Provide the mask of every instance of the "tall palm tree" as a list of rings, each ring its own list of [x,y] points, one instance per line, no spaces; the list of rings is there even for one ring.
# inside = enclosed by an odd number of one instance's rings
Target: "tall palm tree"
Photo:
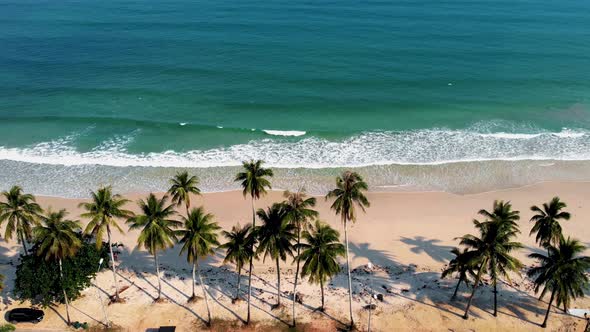
[[[7,240],[12,239],[14,232],[16,231],[18,241],[22,243],[24,254],[27,255],[28,251],[25,243],[32,240],[32,228],[36,223],[36,219],[42,211],[41,207],[37,204],[34,196],[30,194],[24,194],[22,190],[19,186],[14,186],[8,191],[1,192],[6,202],[0,202],[0,226],[5,222],[7,222],[4,238]]]
[[[474,257],[475,251],[470,251],[467,247],[462,251],[458,248],[454,248],[450,251],[456,256],[449,263],[445,269],[442,273],[441,278],[445,278],[450,275],[457,273],[459,274],[459,279],[456,286],[453,294],[450,300],[453,300],[456,296],[461,283],[463,282],[467,285],[469,284],[469,280],[468,276],[471,276],[475,278],[475,274],[474,269],[478,267],[474,263]]]
[[[110,250],[111,264],[115,289],[115,301],[119,301],[118,281],[116,275],[116,269],[111,240],[112,229],[117,229],[121,234],[123,231],[116,221],[118,219],[126,219],[132,216],[132,212],[124,209],[123,206],[130,201],[125,199],[120,195],[116,194],[112,195],[112,189],[109,185],[108,187],[99,188],[97,192],[91,192],[92,197],[90,202],[80,203],[79,206],[88,212],[81,214],[81,217],[91,219],[86,227],[84,232],[95,237],[97,249],[101,249],[105,233],[107,237],[107,244]]]
[[[81,241],[76,232],[81,229],[78,221],[69,220],[65,218],[67,214],[66,209],[55,212],[48,211],[46,215],[40,216],[41,223],[33,228],[33,233],[34,239],[38,245],[37,252],[37,256],[43,256],[45,260],[57,261],[59,265],[60,276],[62,283],[62,288],[66,306],[67,323],[69,326],[71,322],[69,312],[69,303],[65,288],[63,288],[63,274],[62,261],[67,258],[74,257],[81,245]]]
[[[195,275],[196,270],[204,297],[207,309],[208,317],[208,326],[211,322],[211,316],[206,291],[198,266],[198,262],[199,258],[204,258],[214,253],[214,248],[219,245],[217,232],[220,228],[217,223],[213,220],[214,216],[212,214],[206,213],[203,207],[193,208],[189,213],[187,217],[182,217],[182,222],[184,226],[178,233],[180,239],[179,241],[182,245],[180,253],[182,254],[186,252],[187,256],[187,261],[192,264],[193,268],[192,279],[193,277],[192,290],[192,300],[196,299],[194,286],[196,282]]]
[[[560,239],[562,235],[562,229],[559,220],[569,220],[571,216],[568,212],[562,210],[567,207],[565,202],[561,201],[559,197],[555,197],[548,203],[544,203],[541,208],[535,205],[531,207],[531,211],[536,213],[530,220],[535,223],[529,235],[536,233],[536,242],[540,245],[544,247],[548,246],[550,244],[556,246],[560,243]]]
[[[320,310],[324,311],[325,306],[324,297],[324,283],[340,271],[340,267],[338,263],[338,257],[345,256],[345,247],[339,240],[339,233],[328,225],[318,220],[316,220],[314,225],[310,226],[308,230],[304,231],[302,235],[306,243],[301,243],[297,246],[302,249],[301,254],[297,256],[297,261],[303,261],[302,274],[302,278],[307,276],[310,283],[320,285],[321,293],[321,305]]]
[[[141,231],[137,241],[138,247],[144,247],[154,258],[158,283],[158,297],[154,300],[159,301],[161,294],[161,283],[157,251],[172,248],[177,238],[175,228],[182,226],[181,222],[171,219],[176,214],[173,204],[167,206],[167,196],[164,196],[160,199],[156,198],[151,192],[146,200],[140,199],[137,203],[141,211],[140,214],[130,217],[127,221],[130,225],[129,229],[132,230],[140,229]]]
[[[287,256],[293,256],[293,242],[296,237],[295,230],[295,226],[287,220],[286,215],[287,212],[283,204],[275,203],[266,210],[260,209],[257,212],[258,218],[262,221],[262,225],[256,229],[256,233],[259,240],[259,245],[257,249],[257,253],[264,253],[263,260],[269,256],[276,261],[277,275],[277,303],[275,308],[280,307],[280,261],[286,262]]]
[[[318,217],[319,213],[312,209],[316,203],[316,199],[313,197],[306,197],[305,189],[301,189],[296,192],[285,191],[284,194],[285,200],[283,203],[287,211],[286,217],[291,223],[295,225],[297,233],[297,242],[295,247],[297,248],[297,258],[300,254],[301,232],[307,227],[310,220]],[[292,316],[292,326],[296,326],[296,317],[295,308],[298,279],[300,268],[300,261],[296,260],[296,271],[293,289]]]
[[[186,210],[186,214],[189,215],[190,203],[190,194],[199,195],[202,193],[198,187],[199,181],[198,176],[189,176],[187,171],[177,173],[170,181],[172,186],[168,189],[168,194],[171,195],[173,203],[177,204],[178,207],[184,203]]]
[[[497,284],[498,278],[502,276],[510,281],[508,273],[511,271],[517,271],[522,267],[522,263],[511,255],[512,251],[522,248],[522,243],[512,241],[520,232],[518,228],[517,220],[519,220],[519,211],[513,211],[510,202],[495,201],[493,205],[493,213],[483,209],[479,211],[479,214],[485,217],[487,221],[481,222],[475,220],[473,221],[480,234],[480,237],[468,234],[461,238],[460,244],[465,246],[475,251],[473,264],[478,264],[479,268],[473,289],[466,308],[463,318],[468,319],[469,309],[478,285],[481,279],[483,273],[488,273],[491,277],[494,288],[494,311],[493,315],[497,317]]]
[[[249,195],[251,198],[252,212],[252,227],[254,231],[256,228],[256,218],[255,201],[266,194],[266,188],[271,189],[271,185],[268,178],[273,176],[273,170],[262,167],[264,162],[261,160],[251,160],[242,162],[243,171],[238,173],[235,178],[235,182],[240,182],[243,192],[244,197]],[[246,324],[249,324],[251,316],[251,283],[252,279],[253,257],[251,257],[249,263],[248,297],[247,316]],[[253,252],[254,242],[251,243]]]
[[[344,228],[346,251],[347,271],[348,275],[349,297],[350,327],[354,326],[352,306],[352,288],[348,242],[348,222],[356,222],[356,207],[360,208],[364,213],[366,207],[371,206],[363,192],[368,190],[368,185],[358,173],[349,171],[344,171],[341,176],[336,177],[336,188],[331,191],[326,195],[326,199],[335,199],[330,208],[338,215],[340,215]]]
[[[563,304],[566,309],[570,302],[575,298],[584,296],[584,290],[588,290],[589,280],[585,273],[590,267],[590,257],[584,256],[580,256],[586,249],[579,241],[569,238],[565,239],[562,237],[559,242],[559,247],[550,244],[546,247],[548,251],[547,255],[536,253],[530,254],[529,257],[538,260],[541,265],[536,267],[531,268],[528,272],[529,277],[535,277],[535,292],[538,292],[542,286],[543,288],[542,294],[547,291],[551,291],[551,295],[548,308],[543,322],[541,326],[546,327],[552,303],[557,296],[557,306]]]
[[[228,241],[219,247],[226,250],[226,255],[224,259],[224,264],[228,263],[232,263],[236,265],[236,270],[238,274],[236,290],[236,294],[234,301],[239,300],[240,287],[241,271],[243,267],[253,255],[253,247],[250,242],[254,240],[251,234],[252,227],[249,224],[241,228],[239,224],[232,227],[231,232],[223,231],[222,233],[227,240]]]

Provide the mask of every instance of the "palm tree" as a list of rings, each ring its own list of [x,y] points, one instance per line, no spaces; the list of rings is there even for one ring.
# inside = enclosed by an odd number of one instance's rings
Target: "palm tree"
[[[234,301],[239,300],[240,287],[241,271],[243,267],[253,255],[253,246],[249,243],[254,240],[251,232],[252,228],[249,224],[241,228],[239,224],[232,227],[231,232],[223,231],[222,233],[227,240],[228,241],[219,247],[226,250],[226,255],[224,259],[224,264],[228,263],[232,263],[236,265],[236,270],[238,274],[236,294]]]
[[[458,248],[454,248],[450,251],[456,256],[449,263],[443,272],[441,278],[445,278],[450,275],[457,273],[459,274],[459,279],[456,286],[453,294],[450,300],[453,300],[456,296],[461,283],[464,282],[467,286],[469,283],[468,275],[475,277],[474,267],[475,268],[477,267],[473,264],[474,260],[474,251],[470,251],[466,248],[462,251]]]
[[[295,230],[295,226],[287,220],[286,215],[287,212],[283,204],[275,203],[266,210],[260,209],[256,212],[263,225],[258,227],[255,231],[259,240],[259,245],[257,249],[257,253],[264,253],[263,261],[269,256],[276,261],[277,275],[277,303],[275,308],[280,307],[280,260],[285,262],[288,255],[293,257],[293,242],[296,237]]]
[[[185,227],[177,232],[180,238],[179,242],[183,244],[180,253],[182,254],[186,252],[187,256],[187,261],[192,264],[193,268],[192,276],[193,280],[192,287],[192,295],[190,300],[196,299],[194,286],[196,282],[195,275],[195,270],[201,285],[207,309],[208,317],[208,326],[211,322],[211,316],[206,291],[198,266],[198,260],[214,253],[214,247],[219,245],[217,238],[217,232],[220,228],[217,223],[213,221],[214,215],[206,213],[203,207],[191,209],[187,217],[182,217],[182,222]]]
[[[532,206],[530,210],[536,213],[530,220],[535,223],[529,235],[536,233],[536,242],[540,245],[544,247],[548,246],[550,243],[556,246],[560,243],[560,239],[562,235],[562,229],[559,220],[570,220],[570,213],[561,210],[567,207],[566,203],[561,201],[559,197],[555,197],[548,203],[544,203],[541,208],[537,206]]]
[[[19,186],[14,186],[8,191],[1,192],[7,202],[0,202],[0,227],[6,220],[7,224],[4,236],[6,240],[12,239],[14,231],[16,231],[18,241],[22,243],[24,255],[27,255],[28,251],[25,243],[32,240],[32,228],[36,223],[36,219],[42,211],[41,207],[37,204],[34,196],[30,194],[24,194],[22,190]]]
[[[345,256],[345,248],[343,244],[339,242],[340,233],[329,226],[316,219],[315,225],[310,226],[308,230],[304,231],[302,235],[305,241],[297,246],[302,250],[301,254],[297,256],[297,261],[303,261],[302,274],[302,278],[307,276],[310,283],[320,285],[321,293],[321,305],[320,310],[324,311],[324,283],[340,271],[340,267],[338,263],[338,257]]]
[[[326,195],[326,199],[335,198],[331,208],[338,215],[340,215],[344,228],[346,251],[347,271],[348,275],[349,297],[350,325],[353,328],[354,322],[352,308],[352,284],[351,279],[348,239],[347,230],[349,221],[356,222],[356,211],[355,207],[357,206],[364,212],[366,207],[371,206],[363,192],[368,190],[368,186],[357,172],[346,171],[336,178],[336,188],[331,191]]]
[[[510,202],[495,201],[493,205],[493,212],[489,212],[483,209],[479,211],[480,215],[484,216],[487,220],[483,222],[473,221],[480,234],[480,238],[469,234],[462,236],[460,244],[465,246],[475,251],[473,261],[470,263],[479,265],[477,276],[463,318],[468,319],[469,309],[478,285],[481,279],[483,273],[488,273],[491,277],[494,288],[494,311],[493,315],[497,317],[497,280],[501,275],[510,281],[509,275],[509,271],[517,271],[522,267],[522,263],[517,259],[510,255],[512,251],[519,249],[523,247],[521,243],[512,241],[520,232],[516,221],[519,220],[519,211],[513,211]]]
[[[67,213],[65,209],[56,212],[48,211],[46,215],[40,216],[41,224],[34,227],[33,232],[34,239],[38,245],[37,252],[37,256],[43,256],[45,260],[49,260],[58,261],[63,293],[66,306],[67,323],[69,326],[71,322],[69,312],[69,303],[65,288],[63,288],[63,274],[62,261],[67,258],[74,257],[81,245],[81,240],[76,232],[81,229],[78,221],[69,220],[65,219]]]
[[[244,171],[237,174],[235,178],[235,182],[240,182],[243,192],[245,198],[248,194],[251,198],[252,212],[252,229],[256,230],[256,223],[255,200],[266,194],[266,188],[271,189],[270,181],[266,178],[273,176],[273,171],[262,167],[263,161],[261,160],[250,160],[249,162],[245,161],[242,164]],[[250,312],[251,300],[251,283],[252,279],[253,257],[250,257],[249,264],[248,296],[247,317],[246,324],[249,324],[251,316]],[[253,240],[251,250],[254,251],[253,247],[255,243]]]
[[[157,251],[172,248],[177,238],[174,228],[181,226],[181,222],[171,219],[176,214],[173,204],[167,206],[167,196],[164,196],[160,199],[156,198],[151,192],[146,200],[139,200],[137,203],[142,213],[131,217],[127,221],[130,225],[130,230],[142,229],[137,241],[139,247],[144,247],[154,258],[158,283],[158,297],[154,300],[159,301],[161,294],[161,283]]]
[[[543,322],[541,326],[546,327],[552,303],[557,296],[557,306],[563,303],[565,310],[573,298],[584,297],[584,290],[588,289],[589,281],[586,272],[590,267],[590,257],[584,256],[578,256],[587,249],[578,241],[570,238],[565,239],[562,237],[559,242],[558,248],[550,243],[547,247],[548,253],[546,256],[539,253],[530,254],[529,257],[538,260],[541,265],[530,269],[527,274],[531,277],[535,277],[535,292],[538,292],[542,286],[543,288],[542,294],[547,291],[551,291],[551,295],[548,308]]]
[[[319,213],[311,208],[315,206],[316,200],[314,197],[306,198],[305,190],[301,189],[296,192],[285,191],[283,196],[287,199],[283,203],[287,211],[287,215],[286,216],[291,223],[295,225],[297,233],[297,242],[295,247],[297,248],[297,258],[300,254],[301,235],[302,229],[307,228],[309,221],[314,218],[318,217]],[[299,260],[296,261],[296,271],[293,289],[292,318],[292,326],[296,326],[296,314],[295,312],[296,292],[300,267]]]
[[[186,214],[189,215],[190,201],[190,194],[198,195],[202,194],[200,190],[197,186],[199,184],[199,180],[197,176],[189,176],[188,172],[184,171],[178,173],[170,180],[171,186],[168,191],[172,198],[172,202],[179,206],[184,203],[186,208]]]
[[[121,234],[123,231],[115,219],[127,219],[134,214],[130,211],[123,209],[123,206],[130,201],[125,199],[120,195],[116,194],[112,195],[112,188],[108,185],[107,187],[99,188],[97,192],[91,192],[92,198],[90,202],[80,203],[79,206],[88,212],[81,214],[81,217],[91,219],[86,227],[84,232],[95,237],[96,241],[96,245],[99,250],[102,247],[104,235],[107,234],[107,244],[110,250],[111,264],[115,289],[115,301],[119,301],[118,281],[116,275],[116,269],[111,240],[112,229],[117,229]]]

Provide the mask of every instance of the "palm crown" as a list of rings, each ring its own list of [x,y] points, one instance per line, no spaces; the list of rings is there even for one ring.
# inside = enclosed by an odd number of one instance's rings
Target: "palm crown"
[[[346,171],[340,176],[336,178],[336,186],[337,188],[331,191],[326,195],[326,199],[332,198],[336,199],[330,207],[338,214],[340,214],[343,220],[356,222],[356,215],[355,206],[358,206],[364,212],[365,208],[370,206],[370,204],[363,192],[364,191],[368,190],[368,186],[361,176],[357,172]]]
[[[184,203],[186,208],[187,214],[190,207],[190,194],[199,195],[202,193],[198,187],[199,181],[198,177],[194,176],[189,176],[188,172],[184,171],[177,174],[170,180],[171,186],[168,191],[172,198],[172,202],[179,206]]]
[[[261,160],[252,160],[248,162],[244,161],[242,164],[244,171],[237,174],[234,181],[240,182],[244,196],[250,195],[254,199],[259,199],[262,195],[266,194],[266,188],[271,189],[271,185],[269,180],[265,177],[273,177],[273,172],[271,169],[263,168],[261,164],[265,163]]]
[[[578,241],[570,238],[565,239],[562,237],[559,242],[559,246],[557,247],[550,244],[546,247],[548,251],[547,255],[536,253],[530,254],[529,257],[540,261],[540,266],[534,267],[529,270],[528,275],[535,278],[535,291],[538,292],[543,286],[542,295],[549,291],[552,293],[547,312],[542,327],[546,326],[547,321],[551,305],[555,297],[557,297],[557,305],[563,305],[566,309],[572,300],[578,297],[584,296],[584,291],[588,289],[589,282],[586,272],[590,267],[590,257],[585,257],[578,256],[587,249]]]
[[[305,242],[300,244],[302,252],[297,259],[304,262],[302,269],[302,277],[308,276],[309,282],[318,284],[326,282],[331,277],[340,271],[340,267],[338,263],[338,257],[344,256],[345,252],[345,248],[343,244],[339,242],[339,232],[335,230],[328,225],[318,220],[308,230],[304,231],[302,235]]]
[[[559,244],[562,233],[562,229],[559,220],[570,220],[570,213],[561,210],[567,207],[566,203],[560,201],[559,197],[555,197],[548,203],[544,203],[541,208],[537,206],[532,206],[530,210],[536,213],[530,220],[535,223],[529,235],[536,233],[536,242],[542,246],[546,246],[550,244],[556,245]]]
[[[226,250],[226,255],[224,259],[224,263],[231,263],[235,264],[239,271],[248,261],[253,254],[252,246],[249,244],[252,240],[250,235],[251,229],[250,224],[243,227],[237,226],[232,227],[231,231],[223,231],[222,234],[228,241],[219,247]]]
[[[183,229],[177,231],[179,241],[182,245],[180,253],[187,253],[187,260],[190,264],[197,261],[198,257],[203,257],[214,253],[214,248],[219,245],[217,238],[217,232],[220,228],[217,223],[213,221],[214,216],[212,214],[206,213],[202,206],[198,208],[195,208],[190,211],[188,217],[182,217],[181,221],[184,225]]]
[[[264,253],[264,260],[268,255],[273,259],[278,259],[285,261],[288,255],[293,257],[293,245],[292,243],[295,238],[295,226],[289,222],[286,218],[287,211],[283,204],[275,203],[266,210],[260,209],[257,211],[257,215],[262,222],[261,226],[257,227],[256,232],[259,242],[257,253]]]
[[[85,229],[85,233],[93,235],[96,239],[97,248],[101,248],[105,234],[108,236],[110,242],[110,235],[113,228],[122,233],[124,232],[115,220],[119,218],[129,218],[134,214],[130,211],[123,209],[123,206],[130,201],[117,194],[112,195],[112,188],[108,186],[99,189],[95,192],[90,193],[92,197],[90,202],[81,203],[78,205],[88,211],[80,215],[81,217],[91,219]]]
[[[76,232],[80,230],[80,226],[78,221],[69,220],[65,218],[67,214],[66,209],[55,212],[50,211],[45,215],[40,217],[41,223],[33,229],[33,234],[35,239],[38,244],[37,255],[42,256],[47,260],[59,260],[74,256],[81,245],[80,239]]]
[[[30,194],[24,194],[22,190],[19,186],[14,186],[8,191],[1,192],[5,199],[5,202],[0,202],[0,225],[7,221],[4,238],[7,239],[12,239],[14,232],[16,231],[18,239],[22,244],[26,255],[27,248],[24,241],[30,241],[32,237],[32,227],[36,223],[36,219],[42,211],[41,207],[35,202],[35,197]]]

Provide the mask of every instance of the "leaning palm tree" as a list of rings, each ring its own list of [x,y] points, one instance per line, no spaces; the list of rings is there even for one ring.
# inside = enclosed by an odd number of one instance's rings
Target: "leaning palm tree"
[[[297,251],[297,258],[300,254],[301,233],[303,229],[307,228],[308,224],[310,220],[318,217],[319,213],[312,209],[316,203],[316,199],[312,197],[307,198],[304,189],[301,189],[296,192],[285,191],[283,196],[287,199],[283,203],[287,211],[287,219],[296,227],[297,237],[296,245]],[[300,268],[300,261],[296,260],[296,268],[295,279],[293,289],[292,316],[292,326],[296,326],[296,319],[295,306],[297,294],[296,290]]]
[[[67,258],[73,257],[81,246],[81,240],[76,232],[80,230],[80,226],[78,221],[69,220],[65,219],[67,213],[65,209],[56,212],[48,211],[46,215],[40,216],[41,223],[33,228],[33,233],[34,239],[38,245],[36,255],[43,256],[46,261],[50,260],[58,262],[63,293],[66,306],[67,323],[69,326],[71,322],[69,312],[69,303],[65,288],[63,288],[63,274],[62,261]]]
[[[228,241],[219,247],[226,250],[226,255],[224,259],[224,264],[228,263],[232,263],[236,265],[236,270],[238,274],[237,279],[236,294],[234,300],[235,301],[239,300],[241,272],[243,267],[253,255],[252,246],[249,242],[253,241],[253,237],[251,234],[251,226],[249,225],[242,227],[238,225],[232,227],[232,231],[223,231],[222,233],[227,240]]]
[[[192,264],[193,269],[192,276],[192,295],[189,301],[196,299],[195,290],[195,270],[199,279],[207,308],[208,318],[208,326],[211,322],[211,316],[206,291],[198,266],[198,262],[199,258],[204,258],[214,253],[214,248],[219,245],[217,232],[220,228],[217,223],[213,220],[214,216],[212,214],[206,213],[203,207],[199,207],[191,210],[186,217],[182,217],[183,228],[178,231],[179,241],[182,245],[180,254],[186,253],[188,262]]]
[[[273,177],[273,172],[271,169],[263,168],[262,166],[264,162],[261,160],[251,160],[248,162],[246,161],[242,162],[243,172],[238,173],[235,178],[235,182],[240,182],[243,192],[244,197],[249,195],[251,198],[252,212],[252,227],[254,231],[256,228],[256,218],[255,201],[266,194],[266,188],[271,189],[271,185],[268,177]],[[251,287],[253,263],[253,257],[251,257],[249,261],[249,267],[248,294],[247,317],[246,324],[249,324],[251,316],[250,310],[251,302]],[[253,247],[255,243],[251,242],[253,252],[254,251]]]
[[[283,204],[275,203],[266,210],[260,209],[257,212],[258,218],[262,221],[262,225],[255,230],[259,241],[259,245],[257,249],[257,254],[264,253],[263,262],[269,256],[276,262],[277,276],[277,304],[273,307],[278,308],[280,305],[280,261],[286,262],[287,256],[293,256],[293,242],[296,237],[295,230],[295,226],[286,219],[286,210]]]
[[[536,213],[530,220],[535,223],[529,235],[536,233],[536,242],[545,247],[551,244],[556,246],[560,243],[560,239],[562,235],[562,229],[559,220],[570,220],[570,213],[561,210],[567,207],[565,202],[561,201],[559,197],[555,197],[548,203],[544,203],[541,208],[537,206],[532,206],[530,210]]]
[[[495,201],[493,207],[493,212],[489,212],[483,209],[479,211],[480,215],[484,216],[487,220],[483,222],[473,221],[480,234],[480,237],[468,234],[461,238],[460,244],[465,246],[474,251],[474,257],[471,263],[479,265],[477,276],[463,318],[468,319],[469,309],[478,285],[484,272],[488,273],[491,277],[494,288],[494,310],[493,315],[497,317],[497,282],[499,277],[504,277],[510,281],[509,274],[510,271],[517,271],[522,267],[522,263],[510,254],[515,250],[522,248],[522,243],[512,241],[520,232],[516,221],[519,220],[519,211],[513,211],[510,202]]]
[[[189,176],[188,172],[184,171],[178,173],[170,180],[171,186],[168,191],[172,198],[172,202],[179,206],[184,203],[186,210],[186,214],[189,215],[190,203],[190,194],[199,195],[201,194],[201,190],[197,187],[199,183],[198,177],[194,176]]]
[[[107,244],[110,250],[111,264],[115,289],[115,295],[114,300],[119,302],[119,296],[118,283],[116,275],[116,269],[111,240],[112,229],[117,229],[121,234],[123,231],[117,222],[117,219],[127,219],[134,214],[130,211],[126,210],[122,207],[130,201],[125,199],[120,195],[116,194],[112,195],[112,189],[109,185],[108,187],[99,188],[97,192],[91,192],[91,202],[79,203],[79,207],[83,208],[86,212],[80,216],[91,220],[86,227],[84,232],[95,237],[96,245],[99,250],[102,246],[105,233],[107,238]]]
[[[463,281],[467,286],[469,284],[469,280],[468,276],[475,277],[474,269],[478,267],[474,263],[474,251],[470,251],[467,247],[462,251],[458,248],[454,248],[450,251],[456,256],[448,263],[447,267],[443,271],[441,277],[443,279],[452,274],[457,273],[459,274],[459,279],[458,281],[451,299],[452,300],[456,297],[458,290]]]
[[[354,327],[354,323],[352,307],[352,288],[348,242],[348,221],[355,222],[357,216],[355,207],[357,206],[364,212],[366,207],[371,206],[363,192],[368,190],[368,185],[358,173],[349,171],[344,171],[341,176],[336,177],[336,188],[331,191],[326,195],[326,199],[335,198],[331,208],[338,215],[340,215],[344,228],[345,242],[349,292],[350,327]]]
[[[339,233],[328,225],[316,219],[315,225],[309,226],[309,230],[304,231],[302,235],[305,242],[298,245],[298,249],[302,249],[301,254],[296,257],[297,261],[303,261],[302,274],[302,278],[307,276],[310,283],[320,285],[321,295],[321,304],[320,311],[324,311],[325,306],[324,297],[324,283],[340,271],[340,266],[337,258],[345,255],[345,247],[339,240]]]
[[[538,260],[541,265],[536,267],[531,268],[528,272],[529,277],[535,277],[535,292],[537,292],[543,287],[542,293],[550,291],[551,295],[545,317],[541,327],[546,328],[551,307],[555,298],[557,298],[557,306],[563,304],[565,309],[573,299],[584,296],[584,291],[588,289],[589,281],[586,272],[590,267],[590,257],[584,256],[580,256],[586,249],[579,241],[569,238],[565,239],[561,237],[558,248],[550,243],[547,247],[548,255],[537,253],[530,254],[529,257]]]
[[[32,228],[36,223],[36,219],[42,211],[41,207],[37,204],[33,195],[29,194],[24,194],[22,190],[19,186],[14,186],[8,191],[1,192],[6,202],[0,202],[0,226],[5,222],[7,222],[4,236],[6,240],[12,239],[15,231],[16,231],[18,241],[22,243],[24,254],[27,255],[28,251],[26,245],[26,241],[30,242],[32,238]]]
[[[172,248],[177,238],[174,228],[181,226],[181,222],[171,219],[176,214],[173,204],[167,206],[167,196],[164,196],[160,199],[156,198],[151,192],[146,200],[139,199],[138,203],[141,213],[131,217],[127,221],[130,225],[130,230],[141,230],[137,241],[138,247],[144,247],[154,258],[158,283],[158,297],[154,300],[159,301],[161,294],[161,283],[157,251]]]

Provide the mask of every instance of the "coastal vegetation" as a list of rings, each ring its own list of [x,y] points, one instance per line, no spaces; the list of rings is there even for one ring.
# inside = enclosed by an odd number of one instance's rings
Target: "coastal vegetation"
[[[92,192],[90,201],[78,205],[83,211],[81,215],[88,222],[83,230],[78,220],[67,219],[67,210],[43,211],[32,195],[23,193],[22,189],[16,186],[3,193],[0,205],[0,223],[6,226],[5,235],[6,240],[14,238],[23,245],[23,253],[17,266],[14,293],[20,300],[28,300],[46,306],[56,302],[65,302],[68,325],[70,323],[69,302],[78,298],[83,290],[90,286],[102,259],[110,263],[115,289],[111,299],[116,302],[120,297],[114,260],[112,230],[123,231],[117,222],[124,220],[131,230],[139,230],[137,245],[153,256],[158,283],[156,303],[163,300],[158,252],[179,246],[179,255],[183,255],[192,268],[192,293],[188,302],[196,301],[195,285],[199,282],[207,310],[207,326],[215,321],[209,306],[209,294],[198,264],[204,259],[223,251],[223,262],[234,264],[237,276],[234,303],[241,299],[240,291],[242,271],[248,263],[248,312],[244,324],[250,322],[253,260],[270,258],[275,262],[277,279],[276,292],[277,299],[272,309],[281,307],[281,298],[288,292],[281,292],[281,264],[290,261],[296,266],[292,297],[291,327],[296,325],[296,304],[300,299],[297,292],[299,277],[319,286],[322,299],[318,311],[325,311],[324,288],[341,270],[340,260],[344,257],[347,271],[350,327],[354,327],[352,304],[353,292],[348,242],[349,225],[358,219],[358,211],[363,211],[371,205],[365,194],[369,186],[357,172],[345,171],[336,178],[336,188],[330,191],[325,198],[342,223],[345,238],[341,241],[339,232],[320,220],[315,198],[307,196],[303,188],[295,192],[284,191],[284,200],[256,210],[255,204],[271,187],[272,170],[262,167],[263,161],[243,162],[243,170],[234,177],[240,183],[244,197],[249,197],[252,209],[252,223],[244,226],[236,225],[230,230],[222,230],[213,216],[202,206],[191,208],[191,196],[200,195],[199,179],[184,172],[178,173],[171,181],[170,190],[160,198],[152,193],[137,202],[138,214],[126,209],[131,202],[107,186]],[[493,295],[493,316],[498,315],[498,287],[504,283],[511,284],[511,277],[522,274],[532,279],[535,293],[551,295],[542,325],[546,328],[552,305],[561,306],[565,312],[574,300],[583,296],[590,285],[587,273],[590,268],[590,258],[582,255],[586,248],[578,240],[564,236],[560,222],[571,219],[564,202],[555,196],[550,202],[530,208],[533,213],[531,234],[543,251],[529,254],[538,264],[528,269],[514,255],[525,247],[518,241],[520,212],[513,209],[511,202],[495,200],[491,210],[482,209],[478,213],[482,219],[472,221],[476,232],[458,237],[460,247],[451,249],[452,256],[440,278],[456,276],[457,280],[451,300],[456,299],[462,284],[470,288],[463,317],[468,319],[473,300],[479,288],[490,284]],[[219,242],[220,235],[225,238],[224,244]]]

